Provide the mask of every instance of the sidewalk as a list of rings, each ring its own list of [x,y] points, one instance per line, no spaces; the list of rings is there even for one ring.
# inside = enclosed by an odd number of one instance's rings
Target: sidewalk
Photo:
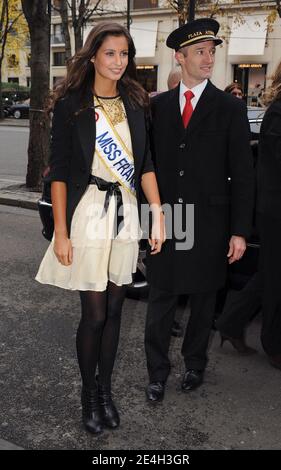
[[[11,184],[7,181],[3,179],[0,179],[0,204],[21,207],[29,209],[37,210],[37,200],[41,198],[41,193],[37,192],[33,192],[28,190],[23,182],[21,183]],[[20,119],[6,118],[0,122],[0,127],[8,126],[23,127],[29,127],[29,119]]]
[[[0,204],[20,207],[28,209],[37,210],[37,201],[41,198],[41,193],[29,191],[26,187],[24,183],[14,184],[10,184],[4,180],[0,180]]]
[[[29,119],[18,119],[10,118],[6,118],[2,120],[0,120],[0,126],[10,126],[25,127],[29,127]]]
[[[144,392],[147,380],[143,342],[145,324],[146,300],[125,299],[119,347],[114,376],[114,392],[121,415],[121,426],[118,432],[106,430],[100,437],[94,437],[84,431],[81,424],[80,394],[80,380],[75,351],[75,338],[79,308],[79,298],[70,291],[61,292],[52,286],[42,286],[34,282],[35,274],[47,245],[41,234],[41,222],[36,213],[29,210],[29,214],[3,214],[4,223],[1,227],[1,246],[2,275],[0,280],[2,319],[0,342],[0,352],[3,358],[1,373],[6,380],[2,380],[0,407],[1,422],[0,431],[0,450],[90,450],[94,452],[102,450],[192,450],[256,450],[260,449],[279,450],[281,429],[279,414],[281,406],[280,372],[269,365],[259,340],[261,319],[257,318],[252,321],[248,330],[248,343],[258,350],[258,354],[241,358],[227,343],[222,349],[219,345],[219,334],[213,334],[210,343],[210,357],[203,386],[189,395],[181,393],[180,382],[184,369],[181,353],[181,339],[172,338],[170,355],[172,366],[164,402],[155,408],[146,404]],[[30,192],[25,188],[24,182],[13,183],[0,179],[0,204],[36,209],[40,193]],[[185,326],[189,312],[187,307],[182,314],[181,322]],[[20,325],[20,342],[18,330],[14,325]]]

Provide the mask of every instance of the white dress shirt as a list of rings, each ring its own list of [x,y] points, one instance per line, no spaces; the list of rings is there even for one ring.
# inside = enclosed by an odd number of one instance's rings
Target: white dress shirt
[[[208,82],[207,78],[203,82],[190,89],[190,88],[186,87],[186,86],[181,79],[180,85],[179,96],[179,101],[181,113],[182,114],[186,103],[186,99],[184,95],[186,91],[190,90],[193,92],[194,96],[191,101],[192,106],[194,110]]]

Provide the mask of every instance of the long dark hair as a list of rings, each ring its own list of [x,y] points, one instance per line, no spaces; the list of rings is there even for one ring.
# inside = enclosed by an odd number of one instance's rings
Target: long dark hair
[[[96,54],[107,36],[124,36],[128,43],[128,64],[125,72],[119,81],[124,87],[129,100],[131,104],[134,108],[139,107],[143,107],[148,105],[148,95],[136,79],[136,67],[134,59],[136,51],[133,41],[127,29],[118,23],[110,22],[100,22],[90,32],[83,47],[72,57],[69,60],[67,64],[67,74],[58,84],[54,89],[52,99],[52,106],[58,100],[67,95],[68,93],[76,90],[80,92],[82,97],[86,95],[86,92],[94,81],[95,77],[95,73],[94,64],[90,61]]]
[[[233,90],[236,89],[240,90],[243,96],[243,90],[241,85],[235,82],[234,82],[230,84],[223,90],[228,93],[232,93]]]

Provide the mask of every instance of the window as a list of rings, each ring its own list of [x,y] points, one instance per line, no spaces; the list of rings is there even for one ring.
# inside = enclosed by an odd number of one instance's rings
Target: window
[[[52,2],[51,15],[56,16],[58,16],[60,13],[59,12],[61,0],[53,0]]]
[[[8,83],[15,83],[19,84],[19,78],[17,77],[8,77]]]
[[[52,44],[60,44],[65,42],[64,36],[62,30],[62,24],[54,24],[53,27],[53,34],[51,40],[52,38]]]
[[[62,81],[64,77],[60,77],[54,76],[53,79],[53,88],[56,84],[57,86],[61,80]]]
[[[58,35],[58,36],[62,34],[62,24],[54,24],[53,27],[53,31],[55,36]]]
[[[31,54],[28,54],[27,59],[27,67],[30,67],[31,65]]]
[[[53,55],[53,66],[64,66],[65,64],[65,52],[54,52]]]
[[[158,7],[158,0],[131,0],[131,9],[135,10],[136,9],[156,8]]]
[[[31,77],[26,77],[27,88],[28,86],[30,89],[31,85]]]
[[[234,65],[234,81],[239,83],[242,87],[244,95],[246,101],[248,106],[261,106],[261,99],[263,92],[265,88],[266,80],[266,64],[248,63]]]
[[[137,77],[138,81],[148,93],[152,92],[157,90],[157,66],[147,65],[138,65],[137,68]]]

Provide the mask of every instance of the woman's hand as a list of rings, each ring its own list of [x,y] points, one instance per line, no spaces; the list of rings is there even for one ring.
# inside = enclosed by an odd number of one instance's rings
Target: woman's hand
[[[165,220],[164,213],[159,211],[155,211],[157,212],[152,212],[153,216],[153,220],[151,234],[151,238],[148,239],[151,249],[151,254],[154,255],[160,252],[162,247],[162,244],[166,241]]]
[[[56,234],[55,233],[54,248],[54,252],[58,260],[62,265],[67,266],[68,266],[72,264],[73,256],[73,251],[71,241],[66,235]]]

